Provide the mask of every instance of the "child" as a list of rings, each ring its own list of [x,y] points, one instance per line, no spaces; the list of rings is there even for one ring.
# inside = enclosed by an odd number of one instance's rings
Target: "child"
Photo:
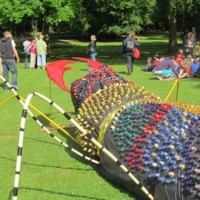
[[[147,61],[146,67],[143,67],[142,71],[144,71],[149,72],[153,70],[152,62],[152,58],[150,56],[149,58],[148,56]]]
[[[157,54],[154,55],[154,60],[152,65],[154,69],[156,66],[157,66],[160,61],[159,55]]]
[[[193,61],[192,66],[191,64],[192,75],[193,75],[197,72],[199,68],[199,64],[197,59],[195,58]]]
[[[184,59],[184,53],[182,49],[180,49],[177,54],[176,59],[177,63],[180,65],[182,60]]]

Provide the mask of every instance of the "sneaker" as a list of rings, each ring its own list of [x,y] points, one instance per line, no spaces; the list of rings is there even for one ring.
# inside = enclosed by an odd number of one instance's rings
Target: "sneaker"
[[[16,86],[14,85],[13,85],[12,84],[12,88],[17,91],[20,89]]]

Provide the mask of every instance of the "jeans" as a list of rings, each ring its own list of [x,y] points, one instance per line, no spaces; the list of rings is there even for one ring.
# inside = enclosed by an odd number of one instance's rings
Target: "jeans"
[[[92,60],[96,60],[96,55],[98,54],[94,53],[92,53],[91,52],[90,57]]]
[[[95,60],[96,60],[96,57],[97,53],[91,53],[90,55],[90,59]],[[92,67],[88,66],[87,70],[89,71],[92,70]]]
[[[38,67],[45,67],[46,65],[46,55],[45,54],[43,55],[37,55],[37,63]]]
[[[4,59],[3,57],[2,61],[3,71],[3,76],[6,80],[8,83],[9,79],[9,70],[12,74],[12,86],[18,87],[17,86],[17,79],[18,73],[16,65],[16,61],[13,59]]]
[[[24,68],[27,69],[28,69],[29,57],[31,56],[29,54],[25,53],[25,58],[24,62],[25,62]]]
[[[127,66],[129,75],[131,75],[133,71],[134,58],[132,54],[126,54],[125,57],[126,55]]]

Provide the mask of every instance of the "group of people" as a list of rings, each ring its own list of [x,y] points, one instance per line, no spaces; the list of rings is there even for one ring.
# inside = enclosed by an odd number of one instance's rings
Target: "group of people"
[[[36,63],[38,69],[44,69],[46,65],[47,46],[46,42],[44,40],[44,36],[41,34],[38,38],[36,37],[32,38],[32,39],[30,42],[26,37],[23,43],[24,50],[25,56],[25,64],[24,68],[27,69],[36,69]]]
[[[193,56],[189,54],[185,56],[183,51],[184,50],[180,49],[177,54],[176,56],[166,57],[161,57],[160,59],[158,54],[154,54],[154,58],[153,60],[150,56],[147,60],[147,62],[146,66],[141,69],[144,71],[153,71],[158,77],[161,80],[170,78],[171,79],[181,78],[200,77],[200,53],[199,51],[199,56]]]
[[[183,43],[183,49],[179,49],[179,50],[175,56],[159,58],[159,55],[157,54],[154,55],[153,58],[149,57],[147,58],[147,62],[146,66],[141,69],[144,71],[153,71],[157,76],[160,80],[166,79],[165,80],[180,78],[199,77],[200,77],[200,41],[195,42],[197,41],[196,40],[194,33],[190,32],[189,31],[185,37],[184,36]]]
[[[10,31],[5,31],[3,34],[4,37],[0,40],[0,75],[3,75],[7,82],[9,79],[9,72],[11,72],[12,76],[12,83],[11,87],[18,91],[18,72],[16,64],[20,62],[18,53],[16,48],[16,44],[14,40]],[[30,41],[27,39],[24,40],[23,44],[25,56],[25,69],[35,69],[36,63],[36,59],[37,61],[37,67],[41,69],[44,69],[46,65],[47,43],[43,40],[43,35],[40,35],[39,38],[34,38]],[[8,89],[5,83],[4,88],[6,90]],[[29,65],[29,61],[30,59],[30,63]]]
[[[181,48],[178,52],[176,56],[168,57],[164,58],[160,58],[158,54],[154,54],[153,58],[148,57],[146,66],[141,70],[146,71],[153,71],[157,75],[159,79],[172,78],[195,77],[200,77],[200,40],[194,45],[194,35],[190,31],[184,39],[183,46],[183,51]],[[17,90],[19,89],[17,85],[17,78],[18,74],[16,64],[16,62],[19,62],[19,58],[18,53],[16,49],[16,45],[12,37],[11,32],[5,30],[3,37],[0,42],[0,66],[2,65],[2,69],[0,68],[0,74],[8,81],[9,70],[12,74],[12,87]],[[26,37],[23,43],[24,50],[25,56],[24,69],[36,69],[36,67],[40,69],[44,69],[46,65],[47,45],[44,40],[44,36],[41,34],[38,38],[34,37],[30,42]],[[128,73],[130,76],[133,72],[134,64],[134,48],[140,46],[139,40],[134,38],[134,32],[128,32],[127,35],[122,44],[122,52],[125,58],[126,58]],[[89,43],[87,47],[87,52],[92,60],[96,60],[97,53],[96,44],[96,35],[91,35]],[[92,67],[88,66],[88,71],[90,71]],[[7,89],[6,84],[4,89]]]

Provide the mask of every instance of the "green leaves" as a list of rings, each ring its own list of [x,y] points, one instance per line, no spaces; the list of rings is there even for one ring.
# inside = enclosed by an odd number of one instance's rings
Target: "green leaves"
[[[73,11],[71,5],[71,0],[42,0],[44,1],[38,0],[15,0],[11,1],[9,0],[5,0],[0,2],[0,10],[1,8],[0,16],[2,20],[0,22],[1,24],[6,22],[13,22],[17,24],[21,22],[24,18],[31,17],[40,17],[48,23],[53,24],[57,24],[62,21],[69,21],[70,18],[73,17]]]

